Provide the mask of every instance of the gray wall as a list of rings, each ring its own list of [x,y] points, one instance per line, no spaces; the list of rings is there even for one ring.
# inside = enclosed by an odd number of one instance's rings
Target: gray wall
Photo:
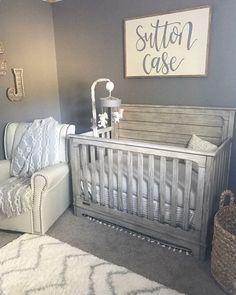
[[[98,1],[90,0],[65,0],[53,6],[53,11],[58,70],[60,101],[63,121],[70,121],[79,125],[78,131],[82,131],[89,128],[91,115],[90,96],[90,84],[99,77],[108,77],[115,82],[115,90],[114,95],[122,98],[123,102],[138,103],[213,106],[236,107],[236,61],[235,57],[236,39],[235,29],[236,9],[236,0],[230,0],[225,1],[219,0],[165,0],[161,1],[151,0],[102,0]],[[210,37],[209,69],[207,78],[167,78],[123,79],[123,38],[122,21],[124,17],[140,16],[163,12],[200,6],[201,5],[211,5],[213,12]],[[231,186],[234,182],[236,159],[236,148],[234,144],[231,171]]]
[[[60,121],[60,110],[55,52],[54,34],[51,5],[40,0],[2,0],[0,3],[0,40],[5,44],[5,55],[8,65],[8,71],[7,76],[0,78],[0,159],[3,159],[2,138],[5,124],[10,121],[29,121],[38,118],[53,116]],[[22,67],[24,70],[24,77],[26,97],[22,101],[13,103],[8,100],[6,96],[6,88],[14,86],[13,75],[10,69],[15,67]],[[0,59],[4,56],[0,54]]]

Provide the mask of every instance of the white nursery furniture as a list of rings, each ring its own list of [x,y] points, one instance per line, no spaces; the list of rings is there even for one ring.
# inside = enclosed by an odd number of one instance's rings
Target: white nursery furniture
[[[9,218],[0,213],[0,229],[40,234],[44,234],[62,213],[67,209],[70,204],[70,187],[69,170],[67,152],[67,135],[75,133],[75,125],[60,124],[59,143],[59,163],[40,170],[33,174],[31,178],[31,187],[33,195],[33,205],[32,210],[25,212],[20,215]],[[27,127],[27,124],[23,123],[10,123],[5,127],[4,140],[4,144],[5,160],[0,160],[0,184],[10,177],[10,166],[13,153],[19,142]]]

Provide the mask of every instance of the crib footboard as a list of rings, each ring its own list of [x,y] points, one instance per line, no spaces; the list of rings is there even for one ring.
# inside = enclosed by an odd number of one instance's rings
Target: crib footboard
[[[70,136],[70,153],[72,173],[73,193],[73,202],[75,214],[84,214],[113,223],[175,245],[190,249],[198,258],[205,258],[207,228],[214,194],[226,184],[227,179],[220,180],[216,190],[215,186],[217,177],[221,177],[217,174],[218,165],[223,170],[228,170],[229,151],[230,143],[222,147],[215,153],[206,153],[196,152],[183,148],[178,148],[161,145],[136,143],[109,139],[111,130],[107,130],[107,138],[100,138],[78,135]]]

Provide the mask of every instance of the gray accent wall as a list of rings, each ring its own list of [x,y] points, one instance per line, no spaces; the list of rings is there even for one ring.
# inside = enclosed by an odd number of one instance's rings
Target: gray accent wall
[[[91,113],[90,92],[90,86],[96,78],[107,77],[115,82],[114,96],[122,98],[123,102],[132,103],[155,104],[187,105],[236,107],[236,61],[235,57],[236,39],[235,29],[236,23],[236,0],[230,0],[148,0],[101,0],[97,1],[91,0],[65,0],[53,6],[53,12],[56,46],[60,98],[62,117],[62,121],[69,121],[76,124],[79,132],[89,129]],[[124,70],[123,59],[123,29],[122,22],[125,17],[131,17],[147,15],[201,6],[209,4],[212,8],[212,22],[210,32],[210,43],[208,76],[203,78],[167,78],[125,79],[123,74]],[[231,166],[230,183],[235,189],[236,146],[234,142]],[[104,86],[100,86],[97,91],[98,95],[102,95]]]
[[[236,39],[235,29],[236,21],[236,0],[103,0],[65,0],[51,5],[40,0],[0,0],[0,40],[4,43],[6,51],[5,55],[8,65],[8,71],[6,76],[0,78],[0,159],[3,159],[3,130],[7,122],[14,121],[30,121],[36,118],[52,116],[59,120],[77,125],[77,132],[81,132],[90,128],[91,109],[90,94],[90,87],[93,81],[102,77],[107,77],[115,82],[115,89],[113,95],[122,98],[123,102],[133,103],[212,106],[236,107],[236,61],[235,57]],[[207,78],[158,78],[124,79],[123,50],[123,18],[141,16],[201,6],[209,4],[212,8],[212,21],[210,33],[209,68]],[[24,71],[24,77],[26,97],[20,102],[10,102],[6,96],[6,89],[14,85],[13,76],[10,69],[14,67],[22,67]],[[236,189],[236,133],[231,162],[230,184]],[[104,85],[98,85],[96,93],[100,96],[104,95]]]
[[[60,107],[58,89],[54,34],[52,14],[52,9],[51,5],[40,0],[0,0],[0,40],[5,44],[5,55],[0,54],[0,58],[6,58],[8,66],[7,76],[0,76],[0,159],[3,159],[3,134],[4,128],[7,122],[22,121],[30,121],[37,118],[52,116],[56,119],[60,121]],[[11,68],[18,68],[24,68],[24,79],[26,96],[22,101],[16,102],[9,101],[6,96],[6,89],[14,86],[14,82]]]

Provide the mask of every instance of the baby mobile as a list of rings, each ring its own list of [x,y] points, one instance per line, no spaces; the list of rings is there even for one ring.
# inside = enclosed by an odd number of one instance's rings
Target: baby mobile
[[[119,98],[114,98],[111,94],[114,88],[114,84],[110,79],[104,78],[100,78],[93,82],[91,89],[92,112],[92,128],[94,136],[98,136],[98,127],[102,128],[106,128],[109,123],[109,113],[112,113],[111,114],[111,122],[115,124],[120,122],[119,121],[123,118],[123,109],[120,109],[121,101]],[[106,82],[106,89],[109,93],[108,97],[100,98],[100,102],[102,110],[102,113],[98,114],[99,119],[97,123],[97,115],[95,97],[95,88],[97,84],[102,82]],[[104,109],[110,109],[110,112],[108,111],[109,112],[104,111]]]

